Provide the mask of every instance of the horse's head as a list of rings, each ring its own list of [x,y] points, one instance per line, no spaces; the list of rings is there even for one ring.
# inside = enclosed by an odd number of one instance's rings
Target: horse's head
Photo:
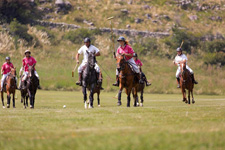
[[[16,68],[9,68],[11,69],[10,74],[10,76],[14,77],[15,79],[16,75]]]
[[[95,66],[96,61],[95,54],[96,53],[88,52],[87,50],[88,58],[88,64],[90,68],[94,68]]]
[[[125,57],[123,54],[117,54],[116,58],[117,62],[117,69],[120,70],[124,70],[126,62]]]
[[[35,72],[34,68],[34,65],[30,66],[28,64],[28,77],[33,77],[34,75],[34,70]]]
[[[184,79],[186,76],[187,69],[186,68],[186,62],[181,62],[180,64],[181,74]]]

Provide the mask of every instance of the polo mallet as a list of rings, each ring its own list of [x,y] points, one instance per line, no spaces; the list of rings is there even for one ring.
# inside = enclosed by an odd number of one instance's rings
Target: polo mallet
[[[184,42],[184,40],[182,40],[182,42],[180,46],[180,48],[181,48]]]
[[[111,21],[110,22],[111,34],[112,43],[113,51],[113,57],[115,57],[115,50],[114,39],[113,32],[112,19],[114,19],[114,17],[110,17],[108,18],[106,19]]]
[[[72,77],[74,77],[74,72],[75,72],[78,65],[77,63],[75,67],[73,71],[72,69]]]

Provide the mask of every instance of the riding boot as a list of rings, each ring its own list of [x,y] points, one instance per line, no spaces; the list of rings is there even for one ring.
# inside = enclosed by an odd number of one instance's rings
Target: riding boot
[[[38,78],[38,87],[36,88],[41,89],[42,89],[40,85],[40,82]]]
[[[177,85],[178,83],[177,88],[180,88],[180,78],[179,77],[175,79],[177,79]]]
[[[149,83],[144,73],[142,71],[142,76],[143,80],[146,84],[146,86],[150,86],[152,84],[150,83]]]
[[[79,79],[76,83],[76,85],[82,86],[81,85],[82,73],[79,73]]]
[[[116,77],[116,82],[112,85],[115,86],[119,86],[119,78],[117,74]]]
[[[139,84],[144,84],[144,82],[142,78],[142,73],[139,73]]]
[[[195,74],[191,74],[192,81],[194,84],[198,84],[199,83],[195,80],[194,75]]]

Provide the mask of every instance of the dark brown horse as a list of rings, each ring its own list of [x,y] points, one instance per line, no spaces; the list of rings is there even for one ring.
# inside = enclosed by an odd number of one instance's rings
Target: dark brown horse
[[[93,102],[94,100],[94,94],[96,93],[97,94],[98,106],[99,108],[100,106],[100,95],[101,89],[101,85],[96,85],[93,92]],[[87,104],[91,103],[90,102],[90,98],[88,103],[87,101]]]
[[[135,101],[134,102],[134,106],[136,102],[137,107],[138,106],[141,105],[139,106],[143,107],[143,103],[144,101],[143,96],[145,85],[146,84],[140,84],[140,82],[137,86],[137,92],[140,92],[141,96],[140,94],[140,98],[141,100],[139,104],[138,94],[137,96]],[[134,95],[134,87],[132,90],[132,94]]]
[[[193,105],[195,103],[193,95],[193,91],[194,85],[193,81],[191,77],[191,74],[187,68],[186,70],[186,62],[182,62],[184,63],[180,63],[181,72],[180,79],[180,83],[181,91],[183,95],[183,102],[190,104],[191,103],[190,100],[190,92],[192,96],[192,101]],[[188,91],[188,102],[186,96],[186,91],[185,89],[189,90]]]
[[[120,73],[119,74],[119,89],[120,87],[118,94],[118,105],[119,107],[122,103],[121,102],[121,95],[124,87],[127,95],[127,107],[130,107],[130,98],[131,90],[134,89],[133,96],[135,100],[136,101],[137,94],[137,90],[138,80],[127,61],[125,60],[125,56],[120,54],[118,54],[116,58],[117,60],[117,68]],[[134,106],[136,106],[136,102],[134,104]]]
[[[7,77],[3,85],[3,88],[2,93],[1,91],[1,96],[3,108],[5,108],[4,103],[4,96],[3,94],[4,92],[7,93],[7,108],[10,108],[10,104],[11,96],[10,97],[11,93],[13,96],[12,101],[13,99],[13,108],[15,108],[15,98],[16,82],[16,68],[11,68],[11,72],[10,73]],[[6,86],[4,86],[5,85],[6,83]]]

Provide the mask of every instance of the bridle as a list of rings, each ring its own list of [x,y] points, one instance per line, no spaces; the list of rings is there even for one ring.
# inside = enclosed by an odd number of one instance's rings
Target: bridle
[[[125,56],[124,56],[120,54],[118,55],[123,56],[123,60],[122,58],[118,64],[117,62],[117,69],[120,71],[125,69],[125,65],[128,63],[125,59]],[[122,61],[122,62],[121,63],[121,61]]]

